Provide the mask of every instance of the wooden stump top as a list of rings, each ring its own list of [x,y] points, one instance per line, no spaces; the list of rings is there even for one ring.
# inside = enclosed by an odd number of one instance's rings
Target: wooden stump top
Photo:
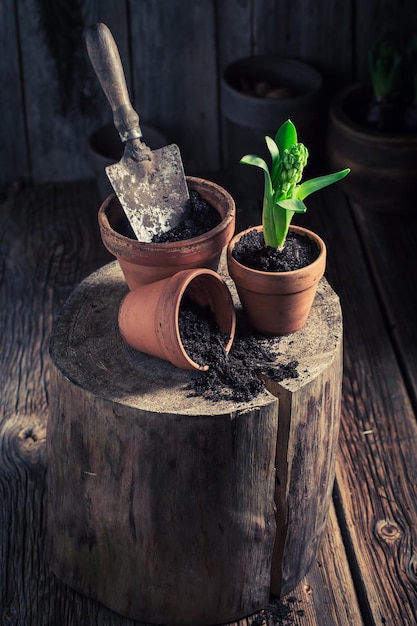
[[[128,289],[117,261],[103,267],[88,277],[75,289],[65,305],[55,325],[51,340],[51,355],[56,366],[70,381],[95,395],[133,408],[160,413],[200,415],[231,412],[268,404],[272,399],[267,390],[251,401],[242,403],[223,400],[215,403],[200,397],[191,396],[187,386],[192,377],[198,374],[177,368],[168,362],[133,350],[123,340],[118,330],[117,317],[119,306]],[[276,364],[285,364],[296,359],[299,378],[285,380],[279,384],[290,393],[294,393],[326,370],[334,358],[340,344],[342,335],[342,318],[339,299],[325,279],[321,279],[309,319],[303,329],[290,335],[269,340],[268,343],[276,353]],[[233,283],[226,273],[223,260],[220,271],[226,280],[236,303],[238,299]]]

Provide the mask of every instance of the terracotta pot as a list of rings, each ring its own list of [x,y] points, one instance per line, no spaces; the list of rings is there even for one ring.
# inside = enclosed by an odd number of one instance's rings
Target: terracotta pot
[[[230,169],[237,193],[241,193],[245,200],[258,200],[259,190],[263,188],[263,176],[262,171],[239,164],[241,157],[248,153],[254,153],[268,160],[270,158],[264,140],[265,135],[275,136],[279,126],[289,118],[296,125],[300,141],[303,141],[317,158],[321,157],[321,129],[323,125],[321,101],[322,77],[316,69],[298,60],[272,55],[262,55],[240,59],[227,66],[223,73],[221,85],[221,99],[222,113],[225,119],[226,155],[227,165]],[[266,83],[289,90],[289,95],[281,98],[259,97],[242,91],[242,82],[247,84]]]
[[[358,83],[347,87],[336,95],[330,106],[330,120],[327,139],[327,147],[328,159],[333,170],[351,167],[351,173],[339,183],[350,198],[365,208],[379,212],[403,214],[416,211],[417,183],[417,133],[392,133],[369,129],[357,122],[359,112],[371,95],[371,86],[366,83]]]
[[[169,361],[176,366],[185,369],[206,371],[209,365],[196,363],[187,353],[182,344],[179,327],[179,311],[182,298],[186,294],[200,306],[210,306],[220,330],[226,334],[228,338],[224,346],[226,353],[230,350],[234,338],[236,322],[234,306],[231,295],[223,279],[213,270],[205,269],[182,270],[173,276],[150,284],[144,285],[128,292],[120,305],[118,319],[120,332],[126,342],[135,349]]]
[[[118,260],[130,289],[171,276],[183,269],[205,267],[215,270],[217,269],[221,253],[233,235],[235,226],[235,202],[229,193],[218,185],[210,181],[194,177],[186,177],[188,185],[190,190],[195,190],[220,213],[222,220],[215,228],[200,236],[188,240],[166,243],[144,243],[121,235],[116,229],[118,224],[124,215],[122,207],[114,194],[108,197],[100,208],[98,216],[102,239],[105,246]]]
[[[105,167],[119,161],[123,154],[124,146],[116,129],[113,122],[97,129],[89,135],[87,143],[87,149],[90,160],[97,182],[100,198],[103,201],[113,193],[113,189],[105,172]],[[158,129],[141,124],[141,130],[143,134],[143,141],[153,150],[163,147],[169,143],[166,137]]]
[[[255,270],[241,264],[233,258],[232,251],[236,243],[250,228],[236,235],[229,244],[227,254],[228,268],[230,276],[234,280],[242,306],[251,325],[260,333],[270,335],[284,335],[297,331],[305,324],[312,305],[318,284],[325,271],[326,259],[326,247],[321,238],[314,233],[302,227],[290,226],[291,231],[310,238],[315,242],[320,252],[318,258],[311,264],[303,268],[287,272],[270,272]],[[262,226],[258,226],[255,230],[262,231]]]

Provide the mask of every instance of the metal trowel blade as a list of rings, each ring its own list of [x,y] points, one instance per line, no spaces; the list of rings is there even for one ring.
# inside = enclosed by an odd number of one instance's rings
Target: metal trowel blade
[[[186,183],[182,161],[178,145],[171,144],[156,150],[152,151],[152,162],[136,162],[132,157],[125,153],[120,161],[105,168],[108,177],[138,240],[144,242],[151,242],[153,235],[170,230],[181,222],[187,212],[189,196],[188,188]]]

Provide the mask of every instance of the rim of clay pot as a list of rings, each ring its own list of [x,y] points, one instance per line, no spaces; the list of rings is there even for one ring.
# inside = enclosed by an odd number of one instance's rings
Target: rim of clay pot
[[[289,231],[314,239],[319,249],[319,256],[313,262],[308,265],[298,269],[284,272],[271,272],[254,269],[240,263],[232,256],[232,251],[237,241],[245,234],[256,229],[259,233],[263,231],[262,225],[250,227],[235,235],[229,243],[227,251],[228,263],[230,272],[230,265],[233,265],[235,271],[242,275],[249,273],[256,276],[256,293],[269,293],[272,287],[275,293],[287,293],[288,286],[298,279],[301,281],[307,272],[314,277],[314,282],[318,282],[324,274],[326,262],[326,257],[327,253],[325,244],[321,237],[311,230],[299,226],[291,225]],[[276,278],[279,274],[280,282],[278,287]]]
[[[190,190],[195,190],[220,213],[222,220],[216,227],[201,235],[190,239],[173,242],[162,243],[142,242],[125,236],[115,231],[111,223],[116,221],[116,216],[123,215],[123,209],[114,193],[102,203],[98,213],[98,219],[103,241],[107,249],[115,256],[129,256],[133,262],[138,262],[144,256],[147,265],[160,265],[159,255],[162,250],[173,259],[178,255],[183,259],[187,254],[191,256],[197,251],[199,253],[207,248],[211,249],[215,241],[221,249],[228,241],[234,229],[235,211],[235,203],[231,195],[218,184],[199,177],[185,176]],[[186,249],[191,243],[193,247],[193,252]]]
[[[366,94],[372,95],[372,85],[368,82],[359,82],[347,86],[342,89],[335,95],[330,104],[329,111],[331,120],[335,126],[340,127],[344,133],[353,137],[358,141],[378,144],[382,142],[394,145],[413,142],[417,142],[417,132],[391,133],[365,127],[351,117],[346,110],[349,105],[349,101],[357,99],[361,100]]]

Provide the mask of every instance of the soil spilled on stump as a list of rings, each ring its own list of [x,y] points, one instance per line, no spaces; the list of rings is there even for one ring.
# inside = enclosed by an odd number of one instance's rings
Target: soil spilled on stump
[[[227,356],[224,348],[229,338],[221,332],[209,307],[201,307],[185,296],[180,304],[179,325],[182,342],[186,351],[193,360],[202,365],[209,364],[209,370],[200,374],[191,380],[188,387],[192,396],[200,396],[215,402],[222,400],[246,402],[254,398],[265,389],[265,385],[260,376],[264,375],[278,382],[290,378],[298,378],[297,362],[293,361],[287,364],[276,364],[277,353],[272,348],[273,343],[276,344],[276,340],[255,336],[243,325],[238,325],[233,345]]]
[[[272,597],[269,604],[254,617],[254,621],[252,621],[252,626],[291,626],[292,624],[299,623],[299,617],[305,617],[305,612],[301,605],[302,600],[300,600],[294,596],[290,596],[283,599]]]
[[[319,255],[319,251],[314,241],[306,236],[291,232],[288,233],[285,244],[282,250],[265,246],[263,233],[254,229],[245,234],[241,238],[236,244],[232,253],[234,258],[241,264],[256,270],[275,272],[284,272],[302,268],[310,264],[316,260]]]
[[[183,221],[177,226],[164,233],[155,234],[152,239],[152,243],[165,243],[186,240],[199,236],[215,228],[221,221],[221,217],[218,211],[211,205],[200,197],[197,191],[189,191],[190,197]],[[137,239],[128,219],[124,214],[122,218],[119,222],[116,229],[119,234],[132,239]]]

